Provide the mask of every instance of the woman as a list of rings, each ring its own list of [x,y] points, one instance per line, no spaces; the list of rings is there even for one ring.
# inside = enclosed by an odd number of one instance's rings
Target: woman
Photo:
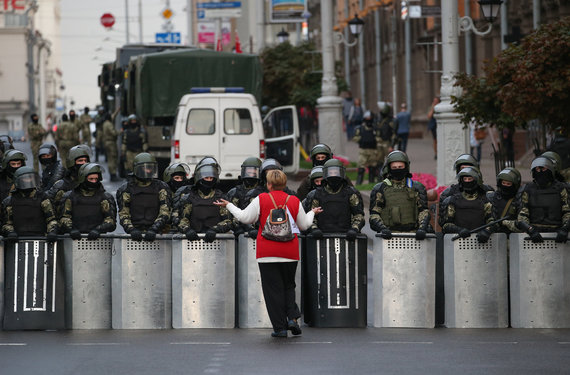
[[[251,202],[243,211],[223,198],[213,203],[219,206],[226,207],[235,218],[245,224],[251,224],[259,220],[260,224],[256,241],[256,257],[258,261],[261,277],[261,282],[267,309],[274,331],[270,336],[275,337],[287,337],[287,330],[291,330],[293,335],[298,335],[302,333],[297,320],[301,315],[295,300],[295,276],[299,254],[299,247],[297,235],[291,241],[281,242],[269,240],[261,235],[263,225],[266,221],[271,209],[275,208],[271,196],[275,201],[276,205],[280,207],[285,204],[300,230],[306,230],[311,226],[315,214],[322,212],[321,208],[317,207],[306,213],[297,197],[284,192],[287,182],[287,178],[283,171],[277,169],[268,171],[266,176],[268,193],[262,193]]]

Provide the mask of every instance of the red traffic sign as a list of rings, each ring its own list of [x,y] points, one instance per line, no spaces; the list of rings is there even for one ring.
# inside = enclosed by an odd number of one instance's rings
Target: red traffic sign
[[[102,15],[100,19],[101,24],[106,28],[110,28],[114,25],[115,21],[115,17],[110,13],[106,13]]]

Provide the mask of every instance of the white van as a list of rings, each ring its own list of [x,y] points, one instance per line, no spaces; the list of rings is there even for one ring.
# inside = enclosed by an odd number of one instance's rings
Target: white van
[[[221,167],[220,180],[236,180],[240,175],[242,162],[248,157],[255,156],[261,159],[274,158],[282,164],[286,173],[296,174],[299,170],[299,127],[296,106],[288,106],[275,108],[269,112],[262,122],[259,108],[254,96],[250,94],[231,92],[240,91],[218,88],[193,88],[190,94],[185,95],[180,99],[172,136],[172,145],[171,162],[185,162],[194,170],[196,164],[206,155],[216,158]]]

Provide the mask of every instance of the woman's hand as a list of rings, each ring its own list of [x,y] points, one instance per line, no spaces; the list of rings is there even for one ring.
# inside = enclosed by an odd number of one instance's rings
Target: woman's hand
[[[224,199],[219,198],[221,199],[218,200],[213,202],[214,205],[222,207],[226,207],[230,202]]]
[[[314,214],[316,215],[323,212],[323,209],[320,207],[316,207],[311,210],[315,213]]]

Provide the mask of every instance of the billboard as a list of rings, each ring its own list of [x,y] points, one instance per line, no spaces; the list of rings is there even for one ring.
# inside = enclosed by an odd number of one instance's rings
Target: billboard
[[[270,0],[270,21],[274,23],[297,23],[306,21],[303,15],[307,10],[307,0]]]

